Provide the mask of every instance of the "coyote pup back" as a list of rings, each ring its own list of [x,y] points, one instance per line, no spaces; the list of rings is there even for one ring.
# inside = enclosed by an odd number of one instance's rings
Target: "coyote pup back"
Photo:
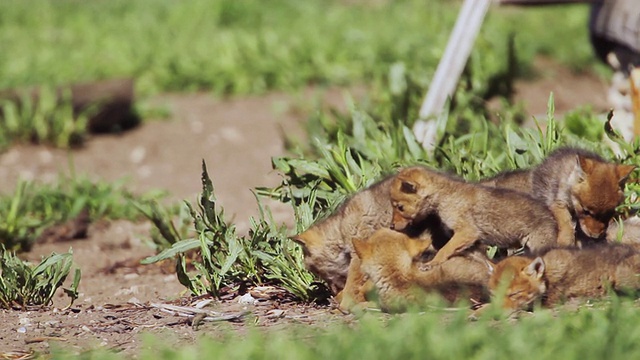
[[[352,240],[356,238],[368,238],[379,228],[389,226],[391,221],[391,210],[388,192],[392,178],[387,178],[357,193],[347,200],[329,217],[315,224],[304,232],[291,238],[303,246],[305,267],[326,281],[334,295],[338,293],[344,288],[353,251]]]
[[[571,298],[600,298],[606,296],[609,289],[620,292],[640,290],[640,246],[634,245],[606,243],[582,249],[571,247],[550,249],[535,258],[515,256],[504,259],[494,267],[488,287],[494,292],[502,285],[506,288],[504,306],[509,309],[525,309],[535,301],[541,299],[544,306],[550,306]]]
[[[393,214],[391,228],[402,232],[407,226],[418,224],[431,214],[437,214],[444,225],[453,230],[453,236],[445,246],[440,249],[430,264],[436,265],[480,242],[505,248],[525,246],[532,250],[540,249],[555,244],[558,236],[557,224],[551,212],[544,203],[526,194],[507,189],[498,189],[471,183],[421,167],[411,167],[403,169],[392,181],[390,192]]]

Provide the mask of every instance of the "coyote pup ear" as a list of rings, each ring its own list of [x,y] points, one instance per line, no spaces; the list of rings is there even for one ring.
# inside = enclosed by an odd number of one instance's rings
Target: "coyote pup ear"
[[[400,190],[405,193],[409,194],[413,194],[417,193],[417,188],[416,184],[406,181],[402,181]]]
[[[542,258],[541,257],[537,257],[529,264],[525,270],[526,274],[537,279],[541,279],[543,275],[545,270],[545,264]]]
[[[636,166],[632,165],[617,165],[616,168],[616,173],[619,178],[619,183],[621,187],[626,183],[627,179],[631,173],[632,172],[636,169]]]
[[[591,173],[593,169],[594,165],[594,161],[591,159],[584,157],[580,155],[577,155],[577,162],[581,169],[586,173]]]
[[[324,239],[321,234],[317,232],[313,227],[299,234],[290,237],[290,239],[300,245],[304,248],[310,248],[322,246]]]

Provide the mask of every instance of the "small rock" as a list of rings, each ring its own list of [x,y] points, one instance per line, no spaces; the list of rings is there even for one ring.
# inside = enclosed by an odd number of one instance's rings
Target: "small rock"
[[[238,297],[238,303],[243,304],[253,304],[255,305],[258,301],[254,298],[248,293]]]
[[[127,289],[122,289],[116,292],[116,296],[125,295],[130,295],[138,293],[138,286],[133,286]]]
[[[244,141],[244,137],[240,131],[235,127],[226,126],[218,130],[221,134],[223,139],[230,142],[234,143],[238,143]]]
[[[130,161],[135,164],[138,164],[143,161],[146,155],[146,150],[143,146],[138,146],[131,151],[130,157]]]
[[[204,129],[204,125],[202,121],[194,120],[193,120],[189,122],[190,128],[191,131],[195,134],[201,134]]]
[[[130,274],[125,274],[124,277],[125,280],[130,280],[135,279],[139,277],[139,274],[135,273],[128,273]]]
[[[285,310],[278,309],[274,309],[269,311],[266,313],[267,318],[283,318],[286,312]]]
[[[17,332],[20,333],[26,333],[27,331],[26,327],[21,327],[17,329]]]

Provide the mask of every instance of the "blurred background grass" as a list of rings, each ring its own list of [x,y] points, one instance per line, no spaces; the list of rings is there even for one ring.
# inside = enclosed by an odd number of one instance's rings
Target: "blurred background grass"
[[[403,62],[409,72],[419,72],[429,79],[442,54],[461,1],[430,0],[367,1],[321,0],[270,0],[267,4],[259,0],[190,0],[177,2],[169,0],[102,0],[88,1],[66,0],[5,0],[0,3],[0,88],[39,84],[55,84],[127,76],[136,77],[139,92],[146,94],[168,91],[211,90],[220,94],[250,94],[273,89],[290,90],[313,84],[344,84],[365,83],[387,74],[391,63]],[[483,63],[482,72],[494,73],[506,65],[508,39],[513,33],[521,69],[525,73],[537,53],[547,55],[576,70],[588,70],[595,62],[587,36],[587,6],[563,6],[543,9],[492,8],[476,44],[472,60]]]

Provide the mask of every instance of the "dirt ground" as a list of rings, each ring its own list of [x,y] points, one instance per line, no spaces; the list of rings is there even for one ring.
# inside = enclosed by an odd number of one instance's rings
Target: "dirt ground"
[[[270,157],[285,154],[282,132],[302,137],[304,121],[317,101],[344,109],[343,91],[338,89],[323,90],[309,89],[298,94],[273,93],[262,96],[222,100],[207,94],[167,94],[149,100],[151,104],[167,106],[171,114],[170,119],[147,121],[136,129],[122,134],[93,137],[83,148],[69,152],[40,146],[17,146],[0,155],[0,192],[11,192],[19,178],[47,181],[55,179],[60,172],[68,174],[70,161],[78,173],[109,181],[126,177],[130,188],[136,191],[167,189],[170,201],[186,199],[193,202],[200,189],[201,159],[206,161],[220,202],[242,232],[247,230],[249,217],[258,213],[251,189],[257,186],[273,186],[280,182],[280,176],[271,170]],[[34,352],[45,353],[56,346],[76,352],[100,346],[133,355],[141,349],[140,334],[146,332],[168,335],[168,340],[183,344],[191,343],[203,334],[214,333],[221,327],[242,330],[247,317],[260,326],[278,327],[293,323],[323,324],[353,319],[330,308],[291,303],[286,295],[274,289],[255,289],[253,294],[258,304],[243,304],[230,297],[205,308],[219,312],[208,316],[223,318],[216,322],[203,322],[197,332],[184,314],[193,313],[193,305],[207,298],[191,300],[168,266],[138,266],[137,260],[154,253],[147,244],[150,225],[117,221],[110,223],[97,222],[91,226],[88,239],[37,245],[24,257],[36,261],[53,251],[64,252],[73,247],[75,264],[83,271],[79,298],[71,309],[61,310],[67,305],[65,296],[58,294],[52,309],[27,311],[0,310],[0,356],[14,350],[14,355]],[[589,74],[577,75],[546,61],[540,61],[538,79],[516,83],[516,101],[524,101],[529,113],[538,117],[545,113],[549,92],[554,91],[557,114],[587,103],[597,110],[606,110],[606,81]],[[287,206],[269,203],[277,220],[291,225],[293,216]],[[191,306],[190,309],[162,309],[167,304]],[[355,89],[355,99],[366,96],[364,89]]]

